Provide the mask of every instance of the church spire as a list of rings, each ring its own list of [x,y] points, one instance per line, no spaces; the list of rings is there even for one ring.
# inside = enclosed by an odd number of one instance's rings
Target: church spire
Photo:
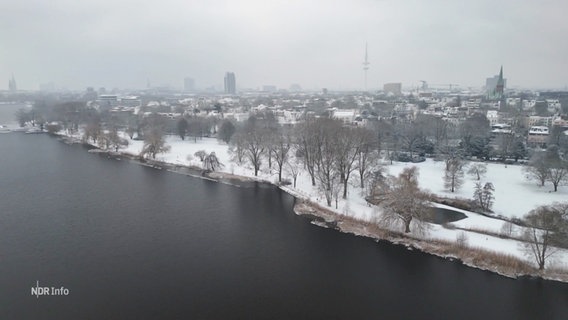
[[[504,82],[503,75],[503,66],[501,66],[499,76],[499,82],[502,83]]]
[[[500,98],[500,99],[504,97],[504,93],[505,81],[503,77],[503,67],[501,66],[497,82],[495,90],[495,93],[496,97]]]

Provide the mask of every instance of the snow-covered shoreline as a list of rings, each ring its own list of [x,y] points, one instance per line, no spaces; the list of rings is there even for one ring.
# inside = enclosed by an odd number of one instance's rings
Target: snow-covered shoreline
[[[529,263],[519,256],[518,241],[505,239],[468,230],[480,226],[485,227],[489,225],[485,219],[492,219],[465,210],[469,218],[455,224],[456,229],[448,229],[438,225],[431,225],[431,234],[426,237],[417,237],[413,235],[406,235],[380,228],[372,221],[377,209],[367,205],[362,196],[353,187],[347,200],[342,201],[338,209],[325,207],[322,197],[312,188],[306,175],[300,177],[296,188],[279,184],[274,179],[274,174],[270,170],[261,172],[258,177],[254,176],[251,169],[229,162],[228,145],[223,145],[213,139],[205,139],[197,142],[183,141],[176,137],[168,137],[168,142],[173,148],[168,154],[158,155],[157,159],[140,161],[137,157],[143,142],[130,140],[131,144],[124,150],[117,152],[103,151],[114,157],[126,157],[139,163],[178,173],[187,174],[178,169],[183,168],[191,171],[191,176],[234,185],[231,181],[260,182],[269,183],[276,186],[298,199],[294,211],[298,214],[306,214],[323,219],[325,223],[312,222],[317,225],[327,227],[331,225],[339,231],[372,238],[378,241],[384,240],[448,259],[456,259],[468,266],[490,271],[512,278],[523,276],[533,276],[556,281],[568,282],[568,273],[556,274],[539,272],[535,269],[531,272],[508,269],[489,264],[483,259],[472,259],[468,256],[471,252],[460,255],[455,250],[455,242],[458,232],[466,232],[470,240],[471,250],[503,255]],[[201,149],[215,152],[226,166],[220,171],[207,174],[200,173],[198,160],[187,160],[186,157]],[[84,143],[79,136],[58,135],[68,143]],[[567,255],[565,251],[555,268],[566,270]],[[500,226],[492,222],[490,230],[498,234]]]

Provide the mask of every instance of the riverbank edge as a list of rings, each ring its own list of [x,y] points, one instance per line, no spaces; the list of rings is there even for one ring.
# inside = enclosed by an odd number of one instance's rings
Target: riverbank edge
[[[476,256],[471,256],[472,251],[487,255],[495,253],[479,248],[460,247],[449,241],[419,239],[412,236],[382,228],[375,224],[340,214],[311,201],[305,196],[293,189],[283,185],[279,185],[265,179],[238,175],[221,172],[208,172],[198,167],[175,164],[153,159],[144,159],[137,155],[126,152],[101,150],[98,146],[87,143],[77,138],[59,134],[52,134],[61,141],[68,144],[79,144],[90,147],[89,152],[103,154],[118,160],[125,158],[137,164],[146,166],[161,170],[165,169],[171,172],[190,176],[215,182],[238,186],[242,183],[264,183],[278,188],[296,199],[293,210],[296,215],[307,217],[314,224],[321,227],[331,228],[343,233],[370,238],[376,241],[386,241],[392,244],[405,246],[409,250],[415,249],[427,254],[452,261],[458,261],[465,266],[495,273],[499,275],[513,279],[526,278],[533,278],[568,283],[568,273],[555,273],[549,270],[540,273],[535,267],[530,267],[531,271],[521,270],[490,263]],[[514,259],[520,264],[528,265],[528,263],[515,257],[499,254],[508,259]]]

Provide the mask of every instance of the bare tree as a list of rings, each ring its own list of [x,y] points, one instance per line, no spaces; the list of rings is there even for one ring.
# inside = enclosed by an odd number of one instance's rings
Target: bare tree
[[[403,146],[403,150],[405,150],[412,156],[415,149],[415,145],[417,144],[419,140],[423,138],[423,133],[420,127],[416,126],[415,123],[406,122],[400,124],[401,139]]]
[[[554,188],[554,192],[557,192],[559,185],[565,183],[567,179],[568,175],[568,164],[564,161],[560,159],[550,161],[549,165],[548,176],[548,180],[552,183]]]
[[[463,168],[465,166],[465,162],[461,159],[457,157],[451,157],[445,160],[445,165],[446,163],[444,178],[444,182],[445,188],[452,192],[454,192],[460,188],[463,182],[463,177],[464,173]]]
[[[549,168],[549,163],[546,158],[545,154],[539,153],[534,155],[531,159],[529,163],[524,169],[527,178],[531,180],[536,180],[539,182],[540,186],[544,186],[545,183],[548,179],[549,173],[550,175]]]
[[[507,221],[505,222],[504,222],[501,228],[501,235],[505,236],[506,237],[511,237],[515,231],[515,226],[512,222],[508,221]]]
[[[170,146],[166,145],[165,139],[163,131],[163,123],[158,118],[150,119],[149,125],[146,129],[144,133],[144,143],[143,148],[141,152],[141,156],[143,157],[148,154],[154,159],[158,153],[164,153],[170,151]]]
[[[555,233],[565,230],[568,223],[568,217],[566,213],[568,212],[566,203],[556,203],[549,206],[541,206],[531,211],[524,217],[524,221],[527,226],[524,233],[524,240],[523,247],[526,255],[533,258],[538,266],[539,270],[544,270],[546,262],[552,255],[556,253],[558,249],[550,245]]]
[[[486,211],[490,210],[494,200],[493,192],[496,190],[491,182],[486,182],[482,188],[481,183],[477,182],[475,186],[474,196],[474,201],[480,206],[482,210]]]
[[[253,167],[255,176],[257,176],[264,156],[266,152],[266,138],[267,136],[263,129],[258,126],[255,118],[253,116],[247,120],[238,140],[234,141],[238,144],[237,148],[243,152],[244,158],[248,159],[250,163]]]
[[[375,135],[376,141],[376,148],[379,153],[383,149],[383,145],[390,141],[393,130],[393,124],[384,120],[378,120],[373,123],[372,129]]]
[[[347,198],[348,183],[351,173],[356,170],[356,159],[360,156],[361,150],[365,142],[364,130],[366,129],[346,127],[339,127],[339,134],[337,135],[336,146],[336,161],[340,177],[340,181],[343,185],[343,199]]]
[[[297,126],[297,136],[296,140],[297,144],[297,153],[303,161],[303,163],[311,179],[312,186],[316,186],[316,155],[318,151],[318,145],[321,140],[321,131],[318,125],[318,120],[310,118],[306,118],[305,121]]]
[[[414,166],[403,170],[398,177],[390,176],[386,179],[384,183],[376,183],[371,196],[374,202],[380,205],[384,208],[383,213],[380,219],[380,223],[386,226],[391,226],[402,223],[405,233],[411,232],[410,226],[412,221],[419,231],[426,231],[426,225],[422,220],[425,215],[429,213],[430,208],[428,206],[427,195],[420,190],[418,186],[418,169]]]
[[[32,114],[31,110],[29,111],[23,108],[19,109],[18,109],[15,114],[16,119],[18,122],[20,127],[24,127],[28,122],[32,122],[33,117]]]
[[[447,145],[448,140],[448,136],[450,132],[450,128],[451,126],[449,122],[438,116],[426,115],[421,115],[420,119],[424,126],[424,130],[426,135],[433,141],[435,146],[440,147]]]
[[[203,162],[207,156],[208,155],[206,151],[204,150],[199,150],[194,153],[195,158],[196,157],[199,158],[201,162]]]
[[[185,136],[187,132],[188,126],[189,125],[186,119],[183,116],[179,118],[176,124],[177,133],[183,141],[184,139],[185,141]]]
[[[231,159],[232,161],[236,161],[238,164],[242,164],[244,160],[245,154],[244,145],[245,147],[245,137],[244,133],[240,132],[237,132],[237,133],[232,136],[234,137],[230,140],[231,144],[229,148],[229,154],[231,155]]]
[[[320,137],[321,139],[321,143],[317,145],[316,152],[314,155],[316,160],[316,178],[318,183],[318,187],[323,191],[327,201],[327,205],[331,206],[334,188],[336,187],[336,179],[339,175],[337,163],[337,135],[341,126],[339,122],[329,119],[324,119],[319,121],[319,125],[322,132]]]
[[[236,130],[236,128],[234,124],[229,120],[224,120],[221,124],[220,128],[218,132],[218,138],[225,142],[225,143],[229,143],[230,142],[232,137]]]
[[[275,136],[273,136],[272,143],[269,147],[272,154],[277,165],[278,175],[278,181],[281,182],[282,180],[282,174],[284,166],[288,162],[292,148],[293,144],[291,132],[285,131],[287,132],[277,132]]]
[[[102,128],[101,120],[99,116],[97,115],[92,115],[87,121],[87,123],[84,128],[83,141],[87,143],[89,139],[92,139],[93,143],[95,143],[99,140],[99,136],[103,133]]]
[[[365,186],[365,181],[368,177],[373,168],[375,168],[378,162],[379,158],[379,151],[376,147],[376,141],[373,135],[369,130],[364,130],[362,134],[361,146],[360,151],[357,157],[356,168],[357,169],[360,181],[360,187],[362,190]]]
[[[484,177],[487,172],[487,165],[483,163],[474,163],[472,164],[471,164],[467,172],[469,174],[473,176],[479,181],[483,177]]]
[[[207,134],[210,129],[210,127],[208,127],[207,122],[204,118],[200,117],[193,117],[188,120],[187,133],[193,137],[195,143],[199,137],[199,139],[203,138],[203,136]]]

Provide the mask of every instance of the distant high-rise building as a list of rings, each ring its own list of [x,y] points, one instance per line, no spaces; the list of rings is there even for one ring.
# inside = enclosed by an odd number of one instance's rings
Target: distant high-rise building
[[[187,77],[185,78],[184,79],[184,91],[187,92],[191,92],[195,91],[195,82],[193,78]]]
[[[365,87],[365,91],[367,91],[367,73],[369,69],[369,65],[370,63],[368,60],[368,53],[367,48],[367,44],[366,42],[365,51],[365,56],[363,64],[363,68],[365,76],[365,84],[364,82]]]
[[[232,72],[228,72],[225,74],[224,81],[224,92],[228,94],[236,94],[236,81],[235,74]]]
[[[262,91],[267,92],[275,92],[277,91],[277,87],[273,85],[263,85],[262,90]]]
[[[491,99],[500,99],[504,97],[504,90],[506,87],[506,80],[503,76],[503,68],[502,65],[499,74],[490,78],[487,78],[485,87],[486,91],[487,97]]]
[[[401,95],[402,91],[402,84],[400,83],[385,83],[383,87],[383,91],[386,93],[391,93],[395,95]]]
[[[17,91],[17,86],[14,75],[12,73],[11,79],[9,81],[9,91]]]

